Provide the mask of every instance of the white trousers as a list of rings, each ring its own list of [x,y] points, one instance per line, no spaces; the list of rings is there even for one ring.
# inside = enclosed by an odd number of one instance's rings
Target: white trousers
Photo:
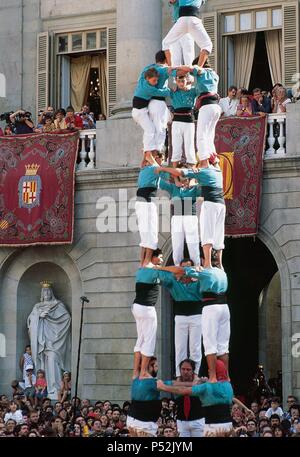
[[[191,421],[183,421],[177,420],[177,427],[179,434],[180,437],[203,437],[204,435],[205,419],[204,418],[200,419]]]
[[[207,201],[204,201],[201,208],[200,217],[200,234],[202,247],[208,244],[211,244],[215,250],[223,250],[225,247],[224,243],[225,233],[225,228],[226,206],[220,203],[215,203]]]
[[[180,372],[179,363],[188,358],[188,343],[189,345],[189,358],[195,362],[195,372],[198,376],[202,358],[201,337],[202,339],[202,316],[200,315],[186,316],[175,315],[175,353],[176,373],[176,377],[180,376]]]
[[[202,50],[206,50],[211,54],[213,46],[211,40],[204,27],[201,19],[195,17],[189,16],[184,17],[180,17],[169,32],[163,41],[162,46],[163,51],[170,50],[171,46],[179,40],[188,33],[190,33],[200,49]]]
[[[183,152],[183,146],[185,154],[187,163],[192,164],[196,164],[195,139],[195,126],[194,122],[190,123],[174,121],[172,124],[172,162],[178,162],[182,160]]]
[[[141,354],[147,357],[151,357],[154,355],[156,342],[157,324],[157,315],[156,310],[154,306],[144,306],[134,303],[132,306],[132,313],[135,319],[137,328],[137,341],[133,352],[141,352]]]
[[[205,424],[204,429],[204,437],[206,437],[208,433],[208,437],[213,437],[216,433],[224,431],[227,432],[231,431],[233,428],[233,426],[231,422],[229,423],[209,424]]]
[[[227,304],[221,305],[212,305],[204,306],[202,312],[202,325],[203,343],[205,352],[205,356],[215,354],[219,356],[229,353],[230,327],[230,312]]]
[[[144,132],[143,141],[143,146],[144,152],[148,151],[152,151],[156,149],[155,134],[156,132],[154,123],[150,117],[148,108],[139,109],[133,108],[132,112],[132,116],[135,122],[142,128]]]
[[[200,108],[198,116],[197,127],[197,149],[200,160],[204,160],[208,159],[211,155],[216,153],[215,142],[215,133],[216,127],[222,113],[222,110],[220,106],[216,104],[209,105],[205,105]]]
[[[155,202],[150,202],[136,201],[135,206],[136,217],[141,240],[140,246],[146,248],[154,250],[157,249],[158,243],[158,212]]]
[[[173,257],[174,265],[179,266],[184,257],[184,241],[186,240],[189,252],[189,255],[195,266],[200,265],[200,251],[199,224],[198,219],[196,215],[192,216],[173,216],[171,222],[171,237],[172,241]],[[186,204],[191,204],[191,201]]]
[[[143,432],[147,433],[152,436],[156,436],[157,434],[158,425],[156,423],[152,422],[146,422],[135,419],[130,416],[127,416],[126,425],[127,429],[130,428],[134,428],[137,433],[139,432]]]
[[[192,66],[192,63],[195,57],[195,45],[194,40],[191,34],[187,34],[182,36],[179,40],[172,44],[171,48],[172,64],[173,67],[184,65]]]
[[[156,150],[160,151],[164,148],[166,139],[166,131],[168,123],[171,119],[171,115],[169,110],[165,102],[161,100],[154,100],[156,99],[150,101],[148,108],[149,112],[149,116],[154,126],[155,130],[154,138],[155,146]]]

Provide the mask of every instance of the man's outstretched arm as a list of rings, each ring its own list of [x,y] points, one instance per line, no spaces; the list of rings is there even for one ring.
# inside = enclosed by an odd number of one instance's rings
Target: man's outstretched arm
[[[176,275],[184,275],[185,273],[185,272],[184,268],[176,266],[163,267],[159,266],[156,269],[163,271],[169,272],[172,273]]]
[[[170,167],[160,167],[154,172],[159,173],[163,172],[168,173],[173,176],[176,177],[184,176],[183,175],[183,170]]]
[[[159,380],[157,382],[157,388],[158,390],[170,393],[177,395],[191,395],[192,393],[192,387],[186,387],[172,386],[168,386],[163,383],[163,381]]]

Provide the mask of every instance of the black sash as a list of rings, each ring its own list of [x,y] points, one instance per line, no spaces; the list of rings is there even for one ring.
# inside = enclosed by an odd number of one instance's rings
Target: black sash
[[[222,404],[224,405],[217,405],[205,407],[203,408],[204,412],[205,420],[206,424],[211,424],[228,423],[232,422],[231,411],[231,405],[227,404]]]
[[[212,292],[206,292],[204,293],[203,294],[202,303],[203,307],[206,306],[213,305],[217,305],[221,304],[222,305],[226,305],[227,303],[227,298],[226,294],[216,294]]]
[[[136,304],[138,304],[142,306],[155,306],[157,302],[159,294],[159,285],[157,284],[140,283],[136,283],[136,296],[134,302]]]
[[[147,108],[149,104],[149,100],[144,99],[139,97],[134,96],[133,101],[133,108],[140,109]]]
[[[224,192],[222,188],[212,187],[208,186],[204,186],[201,188],[202,194],[203,199],[204,197],[204,201],[209,201],[209,202],[225,204],[224,197]]]
[[[147,187],[145,188],[139,188],[137,191],[137,201],[147,202],[151,202],[151,198],[154,197],[152,198],[156,197],[157,193],[157,188]]]
[[[165,97],[161,97],[155,96],[151,98],[153,99],[151,100],[154,100],[165,101]]]
[[[186,16],[190,17],[192,16],[200,18],[200,9],[194,6],[181,6],[179,12],[179,17],[186,17]]]
[[[202,302],[200,301],[175,301],[174,299],[174,315],[183,316],[201,315],[202,313]]]
[[[132,400],[128,414],[131,418],[145,422],[156,422],[160,416],[161,412],[161,400],[144,401],[140,401]]]

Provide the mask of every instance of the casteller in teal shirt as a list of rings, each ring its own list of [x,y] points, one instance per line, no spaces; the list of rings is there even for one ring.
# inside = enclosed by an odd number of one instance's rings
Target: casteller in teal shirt
[[[206,407],[218,405],[232,405],[234,395],[231,383],[228,381],[221,381],[223,382],[211,383],[207,382],[200,385],[196,385],[192,387],[192,395],[199,397],[202,403],[203,407]]]
[[[202,189],[202,196],[204,199],[204,201],[209,201],[214,203],[218,203],[225,204],[224,198],[223,183],[223,176],[222,171],[212,166],[205,168],[201,168],[196,171],[192,169],[183,169],[182,171],[183,175],[191,179],[195,179],[201,185]]]
[[[222,294],[226,294],[228,287],[228,280],[227,275],[223,269],[213,267],[209,269],[205,269],[201,271],[197,271],[197,270],[191,267],[185,267],[185,276],[193,278],[198,279],[200,291],[202,294],[207,292],[211,292],[218,295]]]

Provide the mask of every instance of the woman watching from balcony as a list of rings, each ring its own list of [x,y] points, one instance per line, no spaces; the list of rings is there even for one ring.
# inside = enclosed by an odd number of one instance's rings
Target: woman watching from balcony
[[[287,91],[283,86],[279,86],[275,89],[274,98],[274,105],[272,113],[278,113],[276,114],[282,113],[286,113],[286,104],[291,103],[291,99],[287,97]]]
[[[240,99],[240,103],[237,107],[236,116],[241,117],[249,117],[253,115],[251,104],[247,95],[243,95]]]

